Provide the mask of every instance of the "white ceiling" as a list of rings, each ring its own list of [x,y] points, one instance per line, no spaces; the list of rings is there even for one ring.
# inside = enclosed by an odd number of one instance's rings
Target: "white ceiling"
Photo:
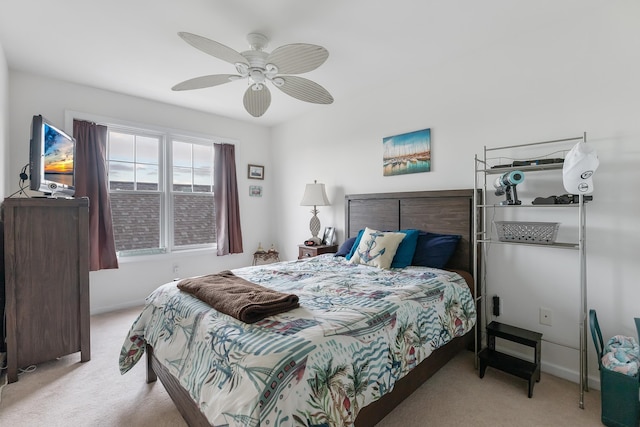
[[[321,45],[329,50],[329,58],[319,69],[300,76],[316,81],[332,94],[336,103],[363,90],[375,91],[377,87],[393,80],[411,78],[420,86],[422,72],[474,50],[507,40],[516,33],[539,30],[585,7],[583,0],[313,0],[114,0],[98,2],[94,0],[1,0],[0,5],[0,38],[10,69],[28,72],[270,126],[276,125],[301,114],[332,106],[310,104],[294,99],[274,88],[271,106],[261,118],[253,118],[243,108],[242,99],[246,86],[246,79],[211,88],[180,92],[171,91],[172,86],[190,78],[209,74],[236,73],[232,65],[203,53],[184,42],[176,33],[180,31],[191,32],[217,41],[239,51],[248,50],[246,35],[252,32],[264,33],[270,40],[266,52],[288,43],[309,43]]]

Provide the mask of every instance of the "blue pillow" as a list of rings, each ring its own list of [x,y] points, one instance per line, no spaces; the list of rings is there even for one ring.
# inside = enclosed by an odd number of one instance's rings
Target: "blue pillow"
[[[335,257],[340,256],[344,257],[349,254],[357,237],[354,237],[347,239],[340,247],[337,253],[334,255]]]
[[[453,254],[461,237],[460,235],[453,235],[424,232],[421,231],[419,234],[415,251],[411,264],[415,266],[422,266],[443,269]]]
[[[361,229],[356,237],[354,242],[348,254],[345,256],[346,260],[350,260],[353,255],[357,249],[363,234],[365,230]]]
[[[399,230],[399,232],[405,233],[405,236],[398,247],[395,255],[392,261],[391,268],[403,268],[411,265],[418,241],[420,231],[416,229],[409,229],[405,230]]]

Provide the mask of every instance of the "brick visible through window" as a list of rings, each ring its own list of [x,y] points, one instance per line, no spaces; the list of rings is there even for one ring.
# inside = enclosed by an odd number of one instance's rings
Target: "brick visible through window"
[[[160,194],[143,194],[111,192],[110,196],[116,249],[120,251],[160,248]]]
[[[175,194],[173,203],[174,219],[174,244],[177,246],[184,246],[196,244],[208,244],[216,241],[216,236],[215,227],[211,227],[211,224],[215,224],[215,215],[213,195],[187,194]]]

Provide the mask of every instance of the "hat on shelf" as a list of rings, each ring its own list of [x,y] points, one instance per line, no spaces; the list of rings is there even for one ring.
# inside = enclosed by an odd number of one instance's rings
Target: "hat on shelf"
[[[595,149],[589,146],[584,142],[578,142],[568,153],[564,159],[563,170],[563,182],[565,190],[571,194],[589,194],[593,192],[593,175],[599,165],[599,161]]]

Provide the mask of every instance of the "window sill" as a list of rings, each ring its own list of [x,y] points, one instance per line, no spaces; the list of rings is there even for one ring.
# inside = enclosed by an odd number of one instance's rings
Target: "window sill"
[[[171,260],[184,257],[198,255],[216,255],[218,248],[212,247],[204,248],[190,249],[164,253],[138,255],[118,256],[118,262],[121,264],[140,262]]]

